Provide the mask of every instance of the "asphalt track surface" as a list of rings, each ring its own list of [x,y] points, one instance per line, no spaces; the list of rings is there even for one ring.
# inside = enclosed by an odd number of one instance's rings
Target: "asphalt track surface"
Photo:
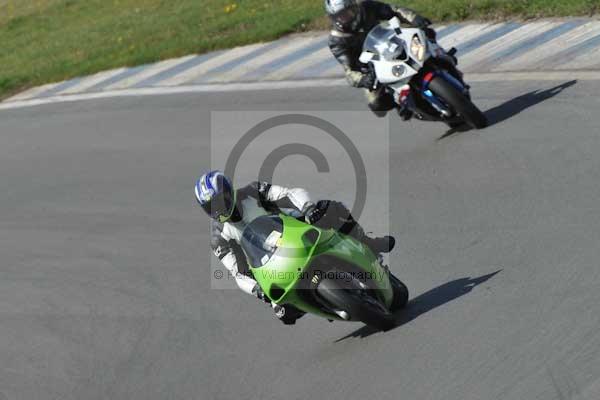
[[[111,99],[44,106],[0,112],[0,400],[9,399],[431,399],[598,399],[600,395],[600,157],[600,82],[527,82],[474,83],[474,98],[494,123],[487,130],[456,133],[440,139],[445,130],[441,124],[412,122],[404,125],[394,116],[390,144],[391,229],[399,241],[392,270],[409,285],[412,300],[408,309],[398,315],[399,327],[386,333],[375,333],[354,323],[330,323],[314,317],[303,318],[292,328],[275,321],[268,308],[239,291],[211,289],[208,228],[204,217],[194,203],[192,187],[197,174],[210,165],[208,132],[209,110],[363,110],[362,95],[347,88],[335,88],[270,92],[186,95]],[[283,162],[276,176],[319,180],[310,166],[303,170]],[[368,209],[362,217],[369,229],[378,231],[378,211]]]

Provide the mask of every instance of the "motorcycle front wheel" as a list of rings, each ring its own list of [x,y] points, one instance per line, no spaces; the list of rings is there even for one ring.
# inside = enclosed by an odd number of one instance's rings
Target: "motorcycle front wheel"
[[[399,310],[403,308],[407,305],[409,297],[409,293],[408,289],[405,284],[390,272],[389,275],[390,283],[392,287],[393,291],[393,301],[389,309],[393,312]]]
[[[331,307],[338,310],[347,312],[352,320],[357,320],[362,322],[368,326],[383,331],[391,330],[396,324],[393,314],[373,295],[372,291],[368,290],[362,288],[359,282],[348,274],[347,278],[340,276],[335,279],[325,279],[321,281],[316,289],[318,296],[324,300]]]
[[[470,126],[476,129],[483,129],[488,125],[488,121],[485,115],[474,105],[470,99],[458,90],[450,83],[440,76],[436,76],[429,84],[429,89],[455,110]]]

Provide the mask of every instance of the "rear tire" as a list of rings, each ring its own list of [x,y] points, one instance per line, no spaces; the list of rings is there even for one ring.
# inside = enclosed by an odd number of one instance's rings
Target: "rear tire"
[[[393,314],[377,299],[368,290],[362,289],[354,278],[347,279],[341,277],[337,279],[325,279],[320,282],[316,290],[319,296],[335,309],[347,312],[353,320],[358,320],[369,326],[378,330],[385,331],[392,329],[396,324]]]
[[[459,114],[462,116],[469,125],[476,129],[484,129],[488,124],[487,118],[472,102],[469,98],[464,95],[451,84],[441,77],[437,75],[429,84],[429,89],[441,98]]]

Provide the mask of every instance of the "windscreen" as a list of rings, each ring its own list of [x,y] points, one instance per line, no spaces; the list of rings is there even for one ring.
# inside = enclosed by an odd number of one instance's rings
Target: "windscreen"
[[[268,263],[271,258],[278,248],[283,232],[283,221],[277,216],[262,216],[251,222],[244,230],[242,236],[241,245],[246,255],[251,266],[255,268],[261,267]]]
[[[369,33],[363,45],[363,50],[376,54],[386,60],[396,60],[405,58],[405,44],[403,40],[398,37],[395,30],[386,24],[381,24],[372,29]]]

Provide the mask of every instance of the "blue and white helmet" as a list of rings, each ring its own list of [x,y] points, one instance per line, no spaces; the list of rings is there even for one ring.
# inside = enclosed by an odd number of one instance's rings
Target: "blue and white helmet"
[[[212,171],[205,174],[196,182],[195,189],[196,198],[198,202],[204,210],[211,218],[216,219],[220,222],[226,222],[231,216],[235,208],[236,193],[230,180],[220,171]]]

